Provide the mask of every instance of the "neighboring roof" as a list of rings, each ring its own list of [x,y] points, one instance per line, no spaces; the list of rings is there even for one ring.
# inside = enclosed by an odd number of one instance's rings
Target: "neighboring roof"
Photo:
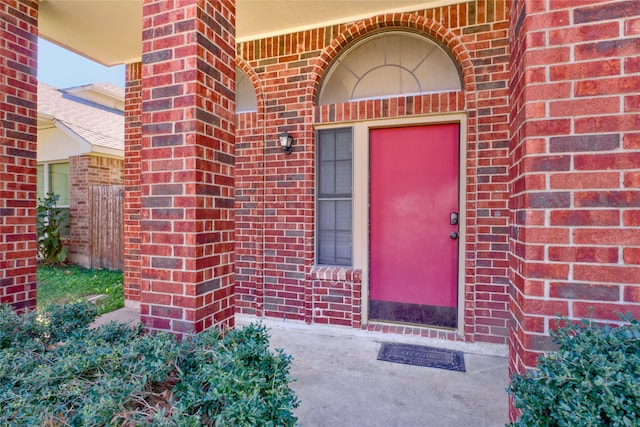
[[[124,150],[124,90],[115,85],[108,83],[101,83],[65,89],[58,89],[43,83],[38,84],[38,114],[40,119],[52,122],[63,131],[69,132],[90,144],[93,151],[104,151],[99,148]]]
[[[104,82],[63,89],[63,92],[69,95],[72,95],[85,100],[94,102],[104,106],[122,111],[124,111],[124,89],[112,83],[107,82]]]

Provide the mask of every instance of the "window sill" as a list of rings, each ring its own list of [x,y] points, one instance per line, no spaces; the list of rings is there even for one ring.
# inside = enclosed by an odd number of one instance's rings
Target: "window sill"
[[[351,267],[341,266],[313,266],[310,271],[309,275],[311,280],[330,281],[341,281],[359,283],[361,282],[362,270]]]

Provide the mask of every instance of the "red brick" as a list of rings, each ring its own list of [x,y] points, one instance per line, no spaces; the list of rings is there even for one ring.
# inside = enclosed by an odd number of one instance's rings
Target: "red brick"
[[[550,214],[550,224],[553,226],[616,226],[620,225],[620,215],[618,211],[614,210],[579,210],[573,209],[571,210],[553,210]]]
[[[640,153],[630,152],[621,152],[623,153],[597,154],[587,154],[574,156],[574,168],[578,170],[613,170],[636,169],[640,161]]]
[[[624,101],[624,111],[627,112],[636,112],[640,111],[640,96],[636,95],[631,95],[633,96],[625,96]]]
[[[573,10],[574,23],[578,24],[616,19],[631,16],[638,13],[637,4],[634,0],[629,1],[615,2],[610,2],[600,5],[591,5],[584,7],[578,7]]]
[[[621,74],[621,61],[618,59],[610,59],[606,60],[588,62],[570,63],[552,66],[550,68],[550,75],[551,81],[564,80],[578,80],[594,78],[598,78],[606,76],[617,76]],[[586,82],[575,82],[578,84],[583,84]],[[605,83],[601,83],[603,86]]]
[[[527,101],[543,101],[548,102],[549,100],[569,98],[572,93],[572,82],[557,82],[555,83],[549,83],[536,85],[532,85],[532,92]]]
[[[553,246],[548,248],[549,260],[553,262],[568,262],[573,263],[577,262],[584,263],[617,263],[618,259],[618,248],[582,247],[571,246],[561,247],[557,247]]]
[[[640,305],[618,304],[607,304],[600,302],[596,303],[590,302],[575,302],[573,305],[573,311],[574,317],[581,318],[587,318],[597,320],[621,321],[620,315],[625,315],[629,312],[636,319],[640,317]]]
[[[618,187],[620,179],[619,173],[595,172],[593,173],[560,173],[551,175],[550,180],[550,189],[571,189],[616,188]]]
[[[565,47],[557,47],[555,48],[549,48],[531,51],[525,57],[525,64],[529,67],[534,66],[564,63],[570,62],[570,49]]]
[[[567,135],[571,133],[571,122],[567,119],[549,119],[545,120],[530,121],[526,123],[526,131],[528,136],[544,136]]]
[[[519,236],[521,239],[529,244],[542,243],[556,243],[560,244],[565,243],[569,244],[569,232],[567,229],[539,228],[529,227],[531,228],[524,228],[519,232]]]
[[[635,76],[631,76],[627,77],[606,78],[590,80],[580,81],[575,82],[575,96],[595,96],[630,93],[637,93],[640,89],[640,80]],[[598,74],[594,74],[593,76],[599,76]],[[597,73],[597,70],[593,71]]]
[[[582,99],[565,99],[549,102],[549,112],[551,117],[569,117],[590,115],[597,114],[608,114],[620,112],[620,101],[618,97],[599,97],[595,98],[590,98],[587,103]]]
[[[633,229],[625,228],[620,229],[608,228],[578,228],[573,231],[573,243],[581,245],[590,244],[620,246],[640,246],[640,233]],[[625,216],[625,225],[627,225],[627,221]]]
[[[623,251],[623,259],[625,264],[633,264],[637,265],[640,264],[640,248],[624,248]]]
[[[527,25],[529,25],[528,30],[533,31],[539,29],[545,29],[557,27],[566,27],[570,23],[569,11],[565,10],[555,10],[533,15],[531,15]]]
[[[624,34],[627,35],[635,35],[640,34],[640,18],[635,18],[627,20],[624,23]]]
[[[623,138],[623,148],[628,149],[635,149],[640,148],[640,133],[626,133]]]
[[[620,57],[636,55],[640,54],[640,38],[617,39],[582,44],[575,47],[575,60],[580,61],[596,59],[608,57]]]
[[[553,298],[560,298],[574,300],[618,301],[620,297],[620,287],[615,285],[592,285],[572,282],[570,283],[552,283],[550,286],[550,292],[549,296]]]
[[[640,267],[611,266],[597,265],[587,265],[577,264],[573,266],[574,270],[574,279],[580,281],[584,281],[606,283],[612,283],[633,284],[637,283],[638,274],[640,274]]]
[[[549,45],[558,45],[613,38],[619,35],[619,24],[616,22],[605,22],[592,25],[583,25],[558,29],[549,30]]]
[[[640,210],[626,210],[622,212],[623,218],[623,225],[626,226],[640,226]]]
[[[624,302],[640,303],[640,286],[636,284],[632,285],[626,286],[624,288]]]
[[[640,191],[610,191],[602,191],[580,192],[574,194],[574,203],[576,207],[640,207]]]
[[[624,187],[627,188],[640,188],[640,172],[625,172],[624,175]]]
[[[536,263],[535,263],[527,263],[523,270],[523,274],[530,278],[537,279],[551,279],[560,280],[568,278],[569,268],[567,264]]]
[[[624,68],[626,73],[628,74],[640,72],[640,57],[633,57],[629,58],[625,58],[624,61]]]

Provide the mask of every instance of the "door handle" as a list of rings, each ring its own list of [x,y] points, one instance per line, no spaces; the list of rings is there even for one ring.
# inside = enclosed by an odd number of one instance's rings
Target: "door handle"
[[[455,240],[456,239],[457,239],[459,235],[457,234],[459,233],[455,232],[456,231],[450,233],[450,238]]]

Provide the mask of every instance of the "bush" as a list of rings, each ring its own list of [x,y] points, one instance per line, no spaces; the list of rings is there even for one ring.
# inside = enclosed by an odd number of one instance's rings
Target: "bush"
[[[103,426],[107,425],[136,426],[292,426],[297,421],[292,412],[299,404],[288,384],[290,357],[280,351],[271,352],[268,347],[268,336],[264,327],[255,325],[223,333],[213,330],[180,341],[166,333],[144,334],[141,328],[112,322],[97,329],[87,329],[96,309],[90,303],[76,303],[69,306],[48,308],[36,316],[33,312],[18,317],[7,305],[0,307],[0,426]]]
[[[66,260],[67,254],[67,250],[64,246],[62,238],[62,233],[67,215],[63,210],[57,207],[56,197],[53,192],[49,192],[44,199],[39,199],[37,207],[37,226],[36,230],[37,246],[39,256],[45,264],[54,265],[61,264]]]
[[[568,325],[551,332],[552,339],[560,346],[558,351],[539,358],[536,370],[524,375],[515,375],[507,391],[512,395],[516,408],[522,409],[522,414],[514,426],[640,426],[640,322],[627,316],[627,325],[612,328],[607,326],[601,327],[585,319],[579,324]]]

